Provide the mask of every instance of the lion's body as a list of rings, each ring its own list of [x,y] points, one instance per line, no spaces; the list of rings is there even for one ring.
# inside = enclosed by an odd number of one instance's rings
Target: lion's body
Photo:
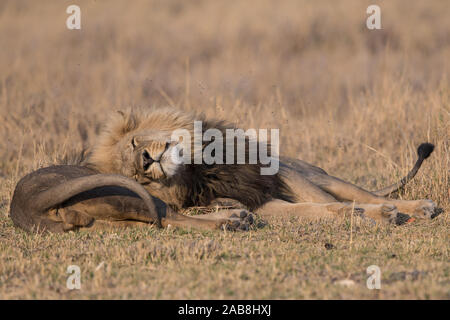
[[[272,199],[282,199],[288,201],[292,200],[293,195],[283,181],[282,176],[283,172],[273,175],[260,175],[261,164],[237,164],[207,165],[203,163],[186,165],[174,175],[163,181],[149,181],[145,186],[151,194],[178,209],[194,206],[208,206],[215,198],[231,198],[239,201],[252,211]],[[144,143],[148,141],[149,154],[156,158],[155,154],[162,153],[166,147],[163,142],[176,130],[183,129],[187,130],[192,138],[194,137],[194,121],[201,121],[203,132],[212,128],[220,130],[225,135],[226,129],[232,128],[223,121],[209,120],[191,113],[184,113],[171,109],[166,108],[147,111],[138,110],[124,114],[114,115],[97,142],[85,164],[103,173],[116,173],[135,178],[138,173],[135,167],[135,161],[129,147],[133,137],[144,137]],[[158,167],[149,169],[152,179],[158,179],[160,173]]]
[[[16,226],[31,232],[40,232],[44,231],[58,233],[81,229],[94,230],[115,227],[143,226],[159,222],[156,216],[160,217],[162,227],[170,225],[183,227],[192,226],[203,229],[214,229],[224,225],[229,225],[233,228],[248,228],[249,220],[253,218],[250,214],[236,218],[230,218],[220,211],[212,215],[213,219],[199,219],[178,214],[167,207],[165,203],[156,198],[147,199],[139,188],[135,188],[137,184],[125,178],[121,181],[117,181],[118,176],[105,175],[85,166],[67,165],[58,165],[40,169],[29,174],[22,178],[16,186],[10,208],[10,216]],[[84,191],[74,190],[73,185],[75,180],[85,179],[91,186],[83,187]],[[46,194],[50,196],[49,203],[43,206],[36,203]],[[240,214],[243,210],[235,210],[232,212]],[[58,197],[59,195],[62,199],[53,199]]]
[[[403,216],[398,211],[423,218],[435,217],[435,204],[429,200],[418,200],[412,201],[392,200],[368,191],[329,175],[322,169],[297,159],[281,158],[279,173],[271,175],[261,175],[262,164],[259,160],[256,164],[179,164],[173,158],[180,142],[172,140],[172,133],[177,130],[185,130],[195,138],[194,121],[202,121],[204,131],[213,128],[223,133],[232,126],[222,121],[208,120],[201,116],[168,108],[144,110],[133,110],[119,113],[110,120],[82,166],[61,166],[30,174],[34,180],[50,181],[54,186],[66,181],[66,185],[77,175],[95,175],[116,174],[138,181],[154,199],[144,203],[145,194],[140,193],[140,198],[125,189],[103,184],[100,189],[85,191],[81,194],[73,194],[63,202],[37,213],[25,213],[31,206],[25,195],[39,193],[43,187],[42,182],[32,184],[33,188],[26,190],[24,182],[18,183],[11,207],[11,216],[17,225],[28,230],[37,225],[51,225],[55,219],[60,223],[49,231],[63,231],[98,225],[100,221],[108,221],[115,225],[130,225],[157,222],[155,216],[160,217],[163,226],[171,225],[185,227],[214,228],[229,224],[245,229],[251,221],[251,215],[243,209],[220,210],[215,213],[194,218],[182,216],[166,208],[165,204],[176,210],[196,206],[210,206],[231,199],[238,203],[238,208],[245,208],[263,216],[284,215],[303,217],[335,217],[340,214],[352,211],[364,217],[378,221],[397,222]],[[432,152],[432,145],[421,145],[418,161],[407,179],[402,180],[400,187],[415,175],[423,160]],[[249,158],[248,138],[245,147],[245,159]],[[27,221],[27,215],[45,217],[44,221],[30,216]],[[202,142],[202,149],[209,144]],[[138,188],[130,183],[130,188]],[[55,218],[55,212],[60,214]]]

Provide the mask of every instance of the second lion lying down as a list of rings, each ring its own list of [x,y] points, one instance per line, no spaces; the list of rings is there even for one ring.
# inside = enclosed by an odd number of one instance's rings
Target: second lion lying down
[[[30,231],[39,229],[58,232],[109,225],[137,225],[145,223],[155,223],[159,225],[213,229],[224,226],[247,229],[252,220],[251,211],[263,217],[278,215],[305,217],[328,218],[353,212],[368,219],[400,224],[410,216],[429,219],[434,217],[440,212],[431,200],[394,200],[385,198],[412,179],[423,162],[433,151],[433,145],[425,143],[418,148],[418,159],[413,169],[402,181],[377,192],[371,192],[327,174],[324,170],[300,160],[281,158],[279,172],[272,175],[261,175],[261,168],[265,167],[259,161],[255,164],[184,164],[175,159],[180,142],[170,139],[174,130],[185,129],[194,137],[194,121],[202,121],[204,131],[214,128],[225,134],[231,126],[222,121],[206,119],[202,116],[169,108],[143,110],[131,110],[114,115],[89,153],[86,159],[77,166],[56,166],[39,170],[25,177],[18,183],[12,200],[10,216],[16,225]],[[191,207],[206,207],[215,205],[231,207],[213,213],[191,217],[178,214],[179,210]],[[154,198],[149,200],[142,192],[141,186]],[[249,158],[248,138],[246,140],[245,159]],[[132,179],[139,183],[122,181],[120,176]],[[50,201],[50,193],[61,195]],[[76,180],[78,184],[75,189],[70,182]],[[208,142],[202,142],[202,149],[207,148]]]

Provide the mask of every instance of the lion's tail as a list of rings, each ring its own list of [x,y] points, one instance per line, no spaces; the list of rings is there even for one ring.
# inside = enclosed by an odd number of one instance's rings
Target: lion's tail
[[[424,160],[430,156],[434,149],[434,145],[430,143],[422,143],[418,148],[417,152],[418,154],[418,158],[414,166],[407,175],[407,176],[403,178],[398,182],[382,189],[374,192],[373,193],[379,196],[383,196],[384,197],[389,195],[397,191],[405,185],[412,179],[413,179],[416,174],[421,166]]]

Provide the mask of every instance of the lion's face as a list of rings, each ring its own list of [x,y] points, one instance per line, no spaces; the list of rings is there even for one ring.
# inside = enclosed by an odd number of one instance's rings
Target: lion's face
[[[128,168],[134,168],[134,176],[136,180],[142,184],[147,184],[153,182],[164,182],[181,173],[183,169],[183,165],[175,157],[179,151],[178,142],[171,142],[170,137],[170,133],[160,132],[145,132],[145,133],[133,135],[129,140],[127,150],[122,158],[122,166]]]

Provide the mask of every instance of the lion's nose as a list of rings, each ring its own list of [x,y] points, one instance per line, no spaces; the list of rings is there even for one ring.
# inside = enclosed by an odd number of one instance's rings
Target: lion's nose
[[[144,171],[148,170],[148,169],[150,166],[154,161],[146,150],[142,152],[142,163]]]

